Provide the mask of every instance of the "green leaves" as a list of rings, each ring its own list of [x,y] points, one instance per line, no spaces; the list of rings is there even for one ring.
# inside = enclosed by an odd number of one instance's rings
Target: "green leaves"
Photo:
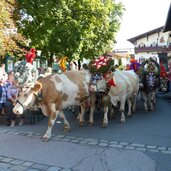
[[[23,51],[22,53],[21,45],[25,45],[25,40],[21,34],[17,33],[17,31],[15,27],[15,21],[14,19],[15,15],[14,10],[16,6],[15,1],[16,0],[1,0],[0,3],[0,54],[1,56],[5,56],[8,52],[11,55],[22,55]]]
[[[78,0],[38,0],[34,1],[26,0],[17,0],[18,4],[17,12],[20,14],[20,18],[18,24],[19,29],[27,38],[31,39],[31,43],[39,49],[46,52],[48,54],[55,54],[60,57],[67,56],[70,60],[74,58],[83,58],[90,59],[100,55],[106,52],[110,46],[109,45],[115,41],[115,33],[118,31],[123,9],[121,4],[117,4],[112,0]]]

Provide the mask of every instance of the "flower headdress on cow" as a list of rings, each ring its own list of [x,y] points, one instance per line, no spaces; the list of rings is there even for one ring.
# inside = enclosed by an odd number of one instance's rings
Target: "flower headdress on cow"
[[[144,62],[143,61],[142,65],[144,68],[145,75],[147,73],[151,73],[149,72],[153,73],[158,76],[160,75],[160,65],[156,62],[158,61],[153,60],[155,59],[150,58],[148,59]]]
[[[135,58],[132,58],[130,61],[130,70],[132,70],[137,73],[139,68],[141,65]]]
[[[26,61],[27,63],[31,63],[31,65],[36,57],[36,49],[33,47],[32,47],[29,52],[26,53]]]
[[[101,56],[100,58],[97,58],[89,62],[91,63],[88,64],[88,68],[93,75],[92,78],[92,82],[95,82],[103,77],[105,77],[106,74],[110,72],[114,71],[114,60],[110,58],[105,56]],[[112,79],[111,84],[111,85],[115,85]]]
[[[19,85],[21,86],[25,86],[29,85],[33,83],[37,80],[38,76],[38,71],[35,66],[34,66],[30,63],[28,63],[24,61],[19,61],[15,63],[14,66],[13,70],[14,74],[14,78]]]
[[[100,58],[97,58],[89,62],[91,63],[88,64],[88,68],[92,74],[100,73],[100,74],[104,75],[110,71],[112,71],[114,68],[114,60],[110,58],[105,56],[101,56]]]

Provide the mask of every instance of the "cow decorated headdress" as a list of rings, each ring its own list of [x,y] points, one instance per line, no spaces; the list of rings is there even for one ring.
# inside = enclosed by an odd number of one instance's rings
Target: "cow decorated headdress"
[[[114,60],[111,58],[104,56],[99,57],[101,58],[97,58],[89,62],[91,63],[88,64],[88,68],[92,74],[96,74],[99,73],[103,75],[104,75],[109,72],[113,71],[114,67]]]
[[[19,61],[15,63],[13,71],[14,73],[14,78],[17,82],[19,85],[23,86],[33,83],[37,80],[38,76],[38,71],[35,66],[34,66],[31,64],[24,61]]]
[[[135,58],[132,58],[130,61],[130,69],[134,71],[134,72],[138,72],[138,70],[141,65]]]
[[[97,58],[89,62],[91,63],[88,64],[88,68],[89,70],[92,74],[92,83],[96,82],[97,80],[101,80],[103,76],[105,79],[106,75],[107,74],[113,71],[114,71],[114,60],[112,58],[104,56],[99,57],[101,58]],[[112,81],[107,83],[111,85],[109,86],[113,86],[115,85],[113,79],[109,81]]]

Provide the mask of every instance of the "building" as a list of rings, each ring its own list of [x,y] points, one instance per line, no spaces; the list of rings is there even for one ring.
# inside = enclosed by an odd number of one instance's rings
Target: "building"
[[[134,44],[135,58],[139,60],[140,62],[142,58],[148,59],[146,58],[152,57],[156,58],[159,61],[161,61],[165,63],[168,61],[168,57],[171,57],[171,3],[168,12],[168,14],[166,20],[165,25],[155,29],[139,35],[129,39],[127,40],[133,44]]]
[[[145,33],[139,35],[135,37],[134,37],[127,40],[133,44],[134,44],[135,56],[135,58],[139,60],[139,61],[143,58],[147,59],[151,57],[154,58],[155,58],[159,61],[161,61],[166,62],[168,57],[170,56],[171,48],[171,31],[163,32],[164,26],[161,26],[161,27],[154,29]]]
[[[130,63],[130,59],[133,57],[134,57],[134,49],[130,48],[125,48],[123,49],[115,49],[112,53],[113,55],[112,56],[115,62],[115,65],[119,65],[119,63],[123,63],[122,64],[124,67],[128,64]]]

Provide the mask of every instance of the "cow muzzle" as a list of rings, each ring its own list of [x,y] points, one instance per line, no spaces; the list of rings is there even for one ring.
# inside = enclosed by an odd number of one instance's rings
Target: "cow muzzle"
[[[89,89],[90,91],[91,92],[95,92],[95,88],[92,86],[91,85]]]
[[[17,109],[13,109],[14,114],[19,115],[23,114],[23,111],[18,109],[17,111]]]

